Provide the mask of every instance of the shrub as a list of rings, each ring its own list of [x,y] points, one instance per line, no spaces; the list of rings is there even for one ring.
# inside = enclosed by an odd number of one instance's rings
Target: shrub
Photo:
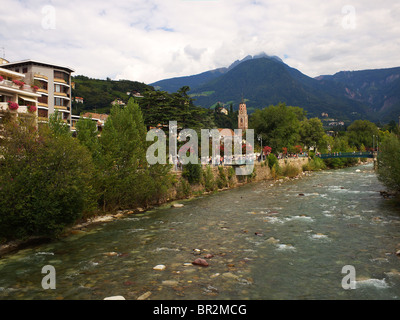
[[[5,134],[13,138],[7,140],[3,147],[0,175],[0,237],[8,239],[21,239],[33,236],[57,237],[65,227],[72,224],[84,214],[89,214],[94,210],[95,200],[92,186],[93,166],[90,155],[85,148],[70,136],[54,136],[45,126],[38,139],[37,132],[21,124],[17,125],[7,126]]]
[[[191,185],[189,183],[186,179],[183,178],[182,177],[176,187],[177,196],[178,200],[180,198],[185,198],[189,197],[192,193]]]
[[[214,191],[216,187],[216,184],[212,170],[213,169],[209,166],[207,166],[203,173],[203,184],[205,188],[206,191]]]
[[[388,188],[392,191],[400,192],[400,161],[399,163],[400,155],[400,140],[393,134],[392,134],[382,142],[380,146],[380,153],[378,159],[378,179]]]
[[[317,157],[313,159],[308,161],[308,163],[303,165],[303,171],[317,171],[322,170],[326,168],[326,164],[325,164],[324,160],[321,159]]]
[[[297,167],[289,163],[282,168],[282,175],[286,177],[292,178],[297,176],[300,172],[300,169]]]
[[[218,172],[217,185],[219,189],[221,189],[228,186],[228,181],[223,167],[219,166],[218,168]]]
[[[227,172],[229,185],[231,185],[231,186],[235,184],[235,176],[236,178],[235,169],[233,167],[229,167]]]
[[[183,166],[182,176],[187,179],[187,181],[191,184],[200,183],[202,173],[201,164],[195,164],[189,163]]]
[[[271,170],[275,164],[279,166],[279,162],[277,158],[274,154],[269,154],[267,158],[268,165]]]

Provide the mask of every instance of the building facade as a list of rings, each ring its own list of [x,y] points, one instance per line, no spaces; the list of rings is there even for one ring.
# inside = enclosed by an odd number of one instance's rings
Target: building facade
[[[37,119],[38,109],[38,99],[41,95],[37,92],[37,88],[26,84],[26,80],[24,74],[13,71],[0,67],[0,124],[6,112],[9,112],[17,116],[26,115],[33,115]]]
[[[64,122],[71,126],[71,75],[74,70],[69,67],[51,64],[33,60],[22,60],[24,61],[12,62],[0,65],[1,67],[24,75],[26,83],[33,87],[37,87],[37,93],[39,94],[37,107],[38,111],[38,121],[43,122],[48,121],[50,115],[54,113],[56,109],[59,111]]]
[[[242,98],[242,102],[239,104],[238,121],[238,129],[241,129],[243,132],[248,129],[248,119],[247,108],[245,103],[243,99]]]

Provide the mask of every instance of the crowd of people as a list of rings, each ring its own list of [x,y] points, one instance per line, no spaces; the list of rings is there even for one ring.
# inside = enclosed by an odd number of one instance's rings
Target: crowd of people
[[[253,153],[249,154],[237,155],[224,156],[218,155],[206,157],[202,157],[198,159],[198,163],[204,165],[218,166],[229,165],[250,164],[256,162],[254,161],[261,162],[267,160],[268,155],[264,154],[262,155],[259,153]],[[169,163],[173,165],[175,171],[181,171],[183,168],[183,163],[178,154],[176,157],[169,156]],[[297,158],[302,157],[306,157],[309,155],[306,153],[299,153],[301,154],[290,153],[286,154],[280,153],[276,155],[277,159]]]

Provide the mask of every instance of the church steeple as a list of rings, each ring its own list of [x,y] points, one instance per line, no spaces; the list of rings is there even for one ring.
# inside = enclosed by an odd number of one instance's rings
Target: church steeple
[[[242,100],[240,104],[239,104],[238,123],[238,128],[243,130],[244,131],[248,129],[248,121],[247,108],[242,95]]]

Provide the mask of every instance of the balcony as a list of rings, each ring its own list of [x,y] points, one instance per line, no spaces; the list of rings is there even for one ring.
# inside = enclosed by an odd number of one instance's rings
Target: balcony
[[[40,74],[34,74],[34,79],[41,80],[43,80],[47,82],[48,81],[48,77]]]
[[[47,109],[48,109],[48,104],[46,103],[38,103],[38,108]]]
[[[47,122],[50,120],[46,117],[38,117],[38,121],[41,122]]]
[[[58,78],[54,78],[54,82],[57,83],[62,84],[66,86],[70,86],[69,85],[64,79]]]
[[[68,98],[70,96],[66,93],[62,92],[54,92],[54,96],[55,95]]]
[[[1,81],[0,82],[0,86],[16,90],[22,90],[22,91],[35,93],[39,90],[26,84],[21,85],[13,81],[7,80],[3,80]]]
[[[0,112],[4,112],[8,110],[10,112],[16,114],[30,114],[32,113],[28,112],[28,106],[24,106],[20,105],[19,106],[17,110],[10,110],[8,104],[8,102],[0,102]]]
[[[41,93],[48,94],[48,90],[46,89],[40,88],[36,91],[39,93]]]

